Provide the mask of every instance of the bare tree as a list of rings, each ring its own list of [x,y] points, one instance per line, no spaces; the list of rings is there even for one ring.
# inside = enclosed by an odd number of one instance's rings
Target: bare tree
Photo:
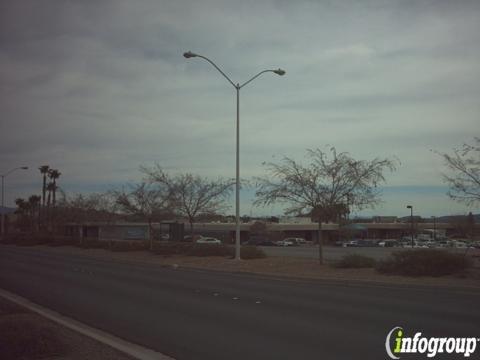
[[[328,221],[339,217],[346,213],[352,208],[361,209],[374,206],[379,202],[381,193],[377,185],[385,181],[383,174],[385,170],[395,171],[395,162],[390,159],[376,158],[370,161],[353,159],[347,152],[337,153],[336,148],[330,147],[329,154],[319,149],[307,150],[307,158],[311,162],[306,166],[288,157],[284,157],[279,163],[263,163],[267,170],[268,175],[257,179],[257,187],[255,205],[270,205],[277,202],[289,204],[285,212],[289,214],[297,214],[308,213],[318,220],[319,261],[323,264],[323,259],[321,225],[322,221]]]
[[[57,206],[59,210],[58,220],[63,223],[68,222],[78,222],[80,223],[90,221],[102,221],[109,222],[117,217],[116,211],[118,207],[113,196],[109,193],[100,193],[80,194],[66,195],[60,188],[61,197],[58,202]]]
[[[122,190],[113,190],[111,193],[115,199],[116,203],[121,211],[128,214],[138,216],[147,220],[149,225],[149,234],[150,248],[152,248],[153,242],[152,232],[153,233],[152,223],[155,216],[169,209],[171,202],[171,198],[169,188],[161,184],[155,184],[144,182],[134,185],[130,185],[127,189],[123,188]]]
[[[454,200],[470,205],[474,205],[480,202],[480,138],[475,137],[473,146],[466,143],[460,148],[453,148],[453,154],[441,153],[437,153],[442,157],[447,168],[450,170],[451,174],[443,174],[443,178],[450,188],[448,196]]]
[[[190,231],[193,239],[194,227],[194,223],[198,215],[212,214],[227,209],[226,202],[232,190],[233,180],[228,180],[221,178],[213,180],[188,173],[171,176],[166,173],[158,164],[154,168],[141,167],[141,171],[145,173],[151,182],[157,184],[162,185],[167,187],[172,197],[173,206],[176,212],[183,216],[187,217],[190,225]]]

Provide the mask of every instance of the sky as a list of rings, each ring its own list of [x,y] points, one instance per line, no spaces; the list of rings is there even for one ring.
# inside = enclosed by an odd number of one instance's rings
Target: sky
[[[235,83],[242,83],[262,70],[283,68],[286,76],[265,73],[240,90],[240,161],[242,179],[266,174],[261,162],[279,160],[285,155],[302,161],[306,149],[335,147],[358,159],[371,160],[377,157],[399,158],[401,164],[394,173],[387,173],[382,206],[357,215],[409,215],[408,203],[422,216],[480,212],[479,208],[470,208],[449,200],[441,174],[446,171],[438,152],[448,152],[480,135],[480,1],[352,1],[223,1],[21,0],[0,2],[0,174],[25,164],[31,169],[15,171],[5,179],[5,204],[12,206],[15,198],[41,193],[41,177],[37,167],[46,164],[61,171],[59,185],[67,194],[100,191],[143,179],[138,167],[159,164],[172,173],[190,172],[209,177],[235,177],[235,89],[209,63],[200,58],[184,59],[183,52],[192,51],[212,59]],[[281,207],[256,208],[251,205],[253,190],[242,193],[241,214],[281,214]]]

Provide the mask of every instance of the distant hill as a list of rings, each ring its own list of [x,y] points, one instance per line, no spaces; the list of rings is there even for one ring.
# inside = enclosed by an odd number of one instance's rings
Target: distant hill
[[[452,215],[450,216],[445,216],[437,217],[436,220],[438,222],[444,223],[448,223],[457,220],[463,219],[467,216],[465,215]],[[480,214],[473,214],[474,219],[475,223],[480,223]]]
[[[447,215],[435,217],[436,222],[441,223],[451,223],[449,222],[465,219],[466,215]],[[374,217],[353,217],[352,221],[356,223],[368,223],[374,221]],[[431,217],[427,217],[423,218],[419,216],[413,216],[414,221],[431,222],[432,221]],[[410,216],[404,216],[402,217],[397,217],[397,222],[410,222]],[[475,223],[480,224],[480,214],[473,214],[474,219]]]

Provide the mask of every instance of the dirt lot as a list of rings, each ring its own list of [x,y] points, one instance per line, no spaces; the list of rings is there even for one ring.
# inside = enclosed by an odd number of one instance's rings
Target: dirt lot
[[[480,288],[480,260],[475,258],[476,266],[466,277],[456,277],[452,276],[435,278],[428,277],[414,278],[399,276],[393,276],[378,274],[372,269],[340,269],[334,268],[329,265],[319,265],[318,261],[314,259],[289,257],[271,257],[260,259],[236,261],[229,258],[215,257],[167,256],[155,255],[146,251],[130,252],[112,252],[101,249],[81,249],[74,247],[60,247],[54,248],[46,246],[40,246],[48,251],[60,253],[64,252],[73,254],[84,255],[102,259],[110,259],[114,260],[152,263],[161,266],[166,266],[204,269],[220,271],[253,273],[263,275],[290,278],[319,279],[347,281],[364,281],[376,283],[393,284],[427,285],[438,286]]]

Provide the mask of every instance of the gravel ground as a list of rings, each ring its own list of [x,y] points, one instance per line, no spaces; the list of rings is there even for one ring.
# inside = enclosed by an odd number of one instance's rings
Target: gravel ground
[[[130,261],[143,263],[156,264],[160,266],[166,266],[204,269],[220,271],[254,273],[272,276],[317,279],[352,281],[364,281],[389,284],[424,285],[436,286],[480,288],[480,258],[475,259],[476,267],[465,277],[448,276],[435,278],[431,277],[425,277],[413,278],[400,276],[379,274],[373,269],[342,269],[334,268],[328,265],[319,265],[318,261],[314,259],[289,257],[269,257],[262,259],[235,261],[229,258],[216,257],[166,256],[156,255],[145,251],[127,252],[113,252],[102,249],[82,249],[74,247],[60,247],[36,246],[44,251],[49,251],[59,253],[66,253],[89,256],[100,259],[123,261]]]
[[[83,360],[87,359],[92,360],[133,360],[135,359],[122,353],[110,347],[62,326],[5,299],[0,296],[0,319],[7,319],[11,321],[16,321],[23,322],[27,321],[32,324],[34,323],[42,326],[42,328],[50,329],[61,344],[64,349],[64,353],[59,355],[40,358],[44,360]],[[38,359],[38,356],[24,357],[25,360],[30,359]],[[0,346],[8,346],[8,344],[4,344],[0,338]]]

